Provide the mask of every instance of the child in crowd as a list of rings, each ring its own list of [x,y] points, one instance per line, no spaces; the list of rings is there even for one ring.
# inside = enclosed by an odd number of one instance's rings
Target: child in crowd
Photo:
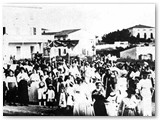
[[[48,107],[53,107],[53,103],[55,102],[55,90],[54,92],[52,84],[49,84],[47,92],[46,91],[47,97],[47,101]]]
[[[59,109],[61,114],[64,115],[66,110],[67,104],[67,95],[65,91],[65,90],[64,86],[63,88],[61,88],[60,94],[59,105]]]
[[[47,87],[44,82],[43,80],[43,76],[39,77],[41,78],[41,80],[39,84],[38,95],[39,105],[40,107],[43,103],[44,106],[46,106],[46,93]]]

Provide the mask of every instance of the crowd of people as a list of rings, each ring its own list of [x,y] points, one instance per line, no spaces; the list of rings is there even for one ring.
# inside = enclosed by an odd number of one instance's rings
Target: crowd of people
[[[48,107],[52,108],[56,106],[59,112],[58,116],[59,115],[89,116],[152,116],[152,100],[155,93],[155,69],[146,62],[142,65],[138,63],[130,62],[124,62],[124,63],[109,59],[109,56],[99,57],[97,56],[95,60],[91,62],[85,60],[79,61],[75,59],[69,64],[64,60],[60,62],[46,62],[43,58],[38,57],[31,61],[26,60],[17,64],[15,70],[11,69],[11,65],[8,64],[7,67],[4,67],[3,80],[3,100],[4,104],[15,105],[21,105],[38,104],[39,106]]]

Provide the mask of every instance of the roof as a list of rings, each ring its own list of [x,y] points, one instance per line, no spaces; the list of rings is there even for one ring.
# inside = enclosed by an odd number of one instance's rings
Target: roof
[[[43,32],[42,35],[54,35],[58,32]]]
[[[80,30],[81,29],[72,29],[68,30],[64,30],[56,33],[55,35],[56,37],[59,36],[65,36],[69,34]]]
[[[138,24],[140,25],[136,25],[132,27],[131,27],[127,29],[139,28],[155,28],[153,27],[144,25]]]
[[[71,29],[69,30],[64,30],[57,32],[45,32],[41,34],[44,35],[55,35],[55,37],[61,36],[65,36],[69,34],[77,31],[81,29]]]

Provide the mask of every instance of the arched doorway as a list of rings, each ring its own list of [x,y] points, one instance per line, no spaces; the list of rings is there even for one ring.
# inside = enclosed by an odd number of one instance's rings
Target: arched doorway
[[[150,34],[151,39],[153,39],[153,33]]]
[[[148,38],[147,37],[147,34],[145,32],[144,34],[144,39]]]

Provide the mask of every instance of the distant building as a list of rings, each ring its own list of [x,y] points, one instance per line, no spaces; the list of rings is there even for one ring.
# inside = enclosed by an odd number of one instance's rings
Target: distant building
[[[155,28],[150,26],[140,25],[136,25],[127,29],[130,31],[131,35],[135,37],[148,39],[149,38],[153,40],[155,39]]]
[[[3,46],[4,44],[3,53],[3,59],[7,61],[8,61],[11,56],[14,56],[16,60],[17,59],[30,58],[33,56],[31,55],[35,53],[38,51],[39,53],[43,53],[43,42],[47,41],[47,39],[42,37],[42,32],[40,24],[40,21],[38,17],[41,10],[41,8],[35,7],[28,7],[8,6],[4,6],[3,9]]]
[[[136,47],[125,50],[120,52],[120,58],[126,58],[138,60],[138,59],[141,60],[150,60],[154,61],[155,59],[155,46],[138,46],[140,47]]]
[[[69,30],[64,30],[57,32],[44,32],[42,35],[48,36],[46,35],[52,36],[52,40],[51,40],[53,45],[51,49],[51,57],[58,56],[64,56],[68,53],[72,56],[78,56],[76,55],[83,56],[81,55],[89,56],[93,56],[91,55],[95,54],[95,47],[94,49],[96,42],[95,44],[95,40],[94,35],[93,35],[87,31],[82,29],[67,29]],[[68,43],[69,42],[71,43]]]
[[[115,41],[114,44],[115,47],[120,47],[125,48],[129,46],[129,45],[128,41]]]
[[[115,41],[114,44],[108,44],[96,45],[96,50],[100,50],[104,49],[109,50],[113,49],[113,50],[117,48],[115,47],[120,47],[125,48],[129,46],[129,45],[128,41]]]

